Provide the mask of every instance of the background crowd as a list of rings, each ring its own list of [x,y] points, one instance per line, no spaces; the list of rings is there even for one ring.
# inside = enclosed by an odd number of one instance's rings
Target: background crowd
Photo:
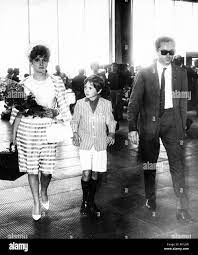
[[[134,77],[142,67],[140,66],[135,67],[131,65],[127,64],[119,64],[115,62],[107,65],[100,65],[97,61],[90,64],[91,72],[100,76],[104,81],[105,85],[102,91],[101,95],[112,102],[114,117],[117,122],[117,129],[119,129],[119,121],[123,119],[123,113],[126,111],[133,85]],[[190,92],[191,98],[188,102],[188,110],[196,110],[198,113],[198,106],[197,102],[198,94],[198,59],[194,60],[191,66],[187,65],[184,65],[184,57],[177,55],[174,58],[173,62],[177,65],[187,70],[188,82],[188,91]],[[76,96],[76,100],[80,99],[84,97],[84,81],[87,77],[85,69],[81,68],[75,76],[71,78],[70,75],[61,70],[60,65],[56,65],[54,75],[61,77],[65,85],[66,89],[72,89]],[[14,68],[8,67],[6,76],[0,78],[4,82],[0,82],[0,87],[4,86],[6,78],[6,83],[15,82],[19,82],[23,79],[29,76],[28,72],[21,76],[19,68]],[[9,106],[5,105],[6,110],[2,114],[1,119],[9,119],[10,111]],[[0,89],[0,98],[2,101],[2,89]],[[71,112],[73,112],[74,105],[71,105]]]
[[[100,65],[97,61],[90,64],[91,73],[99,75],[104,81],[104,86],[102,91],[101,96],[108,100],[112,101],[114,118],[117,122],[117,129],[119,129],[119,121],[123,119],[123,113],[126,109],[130,95],[132,89],[133,81],[135,74],[134,67],[127,64],[122,64],[114,63],[107,65]],[[75,94],[77,100],[85,97],[84,92],[84,81],[87,77],[85,69],[81,68],[76,76],[70,78],[66,73],[62,71],[60,65],[56,65],[54,76],[60,76],[64,83],[66,89],[71,89]],[[30,75],[28,74],[21,75],[19,68],[8,68],[7,73],[1,80],[4,81],[1,85],[5,87],[5,83],[10,84],[10,83],[19,82]],[[2,113],[1,118],[9,120],[10,114],[10,110],[9,105],[5,104],[6,110]],[[71,111],[72,113],[75,105],[71,105]],[[3,97],[1,94],[1,100]]]

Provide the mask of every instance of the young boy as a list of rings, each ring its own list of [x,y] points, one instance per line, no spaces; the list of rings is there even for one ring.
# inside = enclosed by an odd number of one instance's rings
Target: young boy
[[[73,138],[73,142],[75,146],[79,146],[79,150],[82,173],[82,177],[81,182],[83,194],[83,200],[80,211],[84,216],[89,214],[99,216],[101,213],[95,204],[94,199],[96,191],[98,176],[98,172],[107,172],[107,150],[106,152],[107,145],[113,145],[115,141],[115,132],[116,122],[114,119],[112,112],[112,106],[110,101],[105,99],[100,96],[104,83],[103,79],[97,75],[93,75],[84,80],[84,88],[85,98],[78,100],[75,106],[72,122]],[[108,128],[108,136],[107,133],[107,126]]]

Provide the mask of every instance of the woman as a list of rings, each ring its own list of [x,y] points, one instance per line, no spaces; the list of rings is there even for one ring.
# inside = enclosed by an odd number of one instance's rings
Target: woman
[[[29,55],[29,60],[33,70],[33,75],[31,75],[24,80],[22,84],[24,91],[26,97],[31,95],[42,110],[42,111],[37,110],[32,113],[32,109],[30,106],[31,114],[28,114],[28,111],[23,112],[19,109],[13,108],[10,120],[10,122],[13,126],[13,142],[17,144],[19,159],[19,168],[21,172],[28,172],[28,179],[33,198],[33,205],[32,216],[34,220],[39,220],[41,217],[41,205],[44,209],[49,210],[49,201],[47,191],[55,166],[56,148],[56,143],[47,143],[46,128],[56,121],[54,119],[58,114],[58,121],[70,121],[71,117],[69,106],[71,104],[71,100],[66,100],[66,92],[65,87],[60,77],[48,75],[47,68],[50,56],[50,52],[48,48],[42,45],[38,45],[33,47]],[[40,176],[40,181],[41,187],[39,195],[39,174]],[[40,203],[39,196],[41,196],[41,204]],[[16,134],[16,141],[15,138],[15,132]]]

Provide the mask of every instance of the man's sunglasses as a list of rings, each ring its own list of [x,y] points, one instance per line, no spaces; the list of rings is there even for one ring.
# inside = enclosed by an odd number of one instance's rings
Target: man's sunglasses
[[[173,56],[175,52],[173,51],[175,50],[169,50],[171,51],[165,50],[161,50],[161,55],[167,55],[169,52],[169,55]]]

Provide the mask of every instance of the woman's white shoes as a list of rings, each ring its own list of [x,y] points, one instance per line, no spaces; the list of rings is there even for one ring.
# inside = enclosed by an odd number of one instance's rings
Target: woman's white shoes
[[[32,214],[32,218],[36,221],[37,221],[41,218],[41,214],[35,215],[36,214]]]
[[[48,201],[44,203],[45,202],[41,202],[42,205],[44,209],[49,210],[49,199]]]
[[[46,202],[41,202],[42,207],[46,210],[49,210],[49,200]],[[37,221],[41,218],[41,214],[32,214],[32,218],[36,221]]]

